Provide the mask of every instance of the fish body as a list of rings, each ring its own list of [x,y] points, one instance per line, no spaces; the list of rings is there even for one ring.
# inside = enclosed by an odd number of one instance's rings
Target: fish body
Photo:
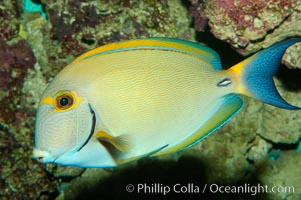
[[[272,77],[276,73],[282,56],[287,47],[301,40],[297,39],[287,40],[250,57],[227,70],[222,69],[219,57],[212,49],[202,45],[178,39],[158,38],[133,40],[109,44],[95,49],[82,55],[62,70],[47,87],[40,101],[35,128],[35,142],[34,157],[43,163],[52,162],[59,164],[83,167],[114,167],[120,164],[148,156],[157,156],[178,151],[194,145],[219,128],[232,118],[243,107],[243,101],[238,94],[242,94],[256,98],[266,103],[286,109],[296,110],[300,108],[289,104],[280,97],[275,87]]]

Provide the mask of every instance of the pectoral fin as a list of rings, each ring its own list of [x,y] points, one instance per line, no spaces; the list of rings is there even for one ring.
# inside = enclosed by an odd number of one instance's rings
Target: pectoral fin
[[[111,136],[111,135],[104,131],[98,131],[94,136],[95,138],[101,142],[102,141],[103,141],[107,142],[111,144],[120,151],[125,152],[129,149],[131,145],[130,144],[129,135],[126,134],[115,137]]]

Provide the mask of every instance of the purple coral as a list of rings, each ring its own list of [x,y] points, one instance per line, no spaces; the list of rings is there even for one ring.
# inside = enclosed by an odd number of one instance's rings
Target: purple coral
[[[0,7],[0,38],[1,38],[5,40],[10,40],[15,37],[17,36],[19,28],[19,23],[12,23],[12,22],[17,16],[17,15],[16,11],[11,10],[7,9],[4,7]]]
[[[9,109],[13,109],[9,106],[12,99],[16,96],[21,96],[21,90],[24,79],[27,73],[26,69],[31,68],[33,69],[34,65],[36,61],[32,51],[27,45],[25,40],[21,40],[12,46],[8,46],[3,40],[0,40],[0,72],[1,76],[0,83],[0,89],[3,91],[7,91],[8,96],[0,99],[0,111],[1,109],[0,118],[6,123],[10,123],[16,120],[16,116],[12,113],[17,113]]]
[[[192,2],[192,4],[189,9],[189,12],[192,17],[193,17],[194,21],[194,26],[197,32],[198,31],[202,31],[206,28],[208,23],[208,19],[205,15],[204,12],[203,3],[201,3],[202,1],[199,2],[198,0],[196,2]]]

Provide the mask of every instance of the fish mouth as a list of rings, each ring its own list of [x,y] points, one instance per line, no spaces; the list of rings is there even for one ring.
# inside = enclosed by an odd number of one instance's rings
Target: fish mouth
[[[54,162],[55,160],[51,154],[47,151],[42,150],[35,148],[33,150],[33,154],[32,158],[37,160],[37,161],[41,163],[45,163]]]
[[[92,124],[90,133],[88,137],[81,147],[76,151],[80,151],[89,141],[93,135],[95,131],[96,123],[96,116],[94,110],[93,110],[91,105],[89,104],[88,104],[89,106],[92,118]]]

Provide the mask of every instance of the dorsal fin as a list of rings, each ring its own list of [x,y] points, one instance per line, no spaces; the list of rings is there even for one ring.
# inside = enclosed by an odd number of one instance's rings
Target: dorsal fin
[[[82,60],[89,59],[93,57],[116,52],[133,50],[144,49],[157,49],[169,51],[174,51],[183,53],[195,56],[206,62],[211,64],[214,68],[214,69],[218,70],[222,69],[220,59],[218,55],[215,51],[208,47],[194,42],[179,39],[171,38],[148,38],[146,39],[139,39],[117,42],[113,43],[102,46],[88,52],[77,58],[74,62],[77,62]]]

